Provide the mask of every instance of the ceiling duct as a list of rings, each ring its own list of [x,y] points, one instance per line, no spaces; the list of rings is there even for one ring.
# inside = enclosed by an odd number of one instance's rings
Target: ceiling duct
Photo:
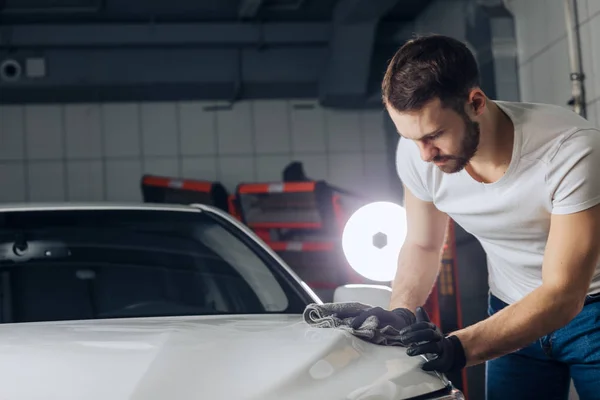
[[[238,11],[238,16],[242,19],[251,19],[255,17],[263,4],[264,0],[241,0]]]
[[[379,20],[391,10],[396,4],[398,0],[340,0],[337,5],[334,14],[334,22],[328,62],[319,87],[319,98],[322,105],[326,107],[339,108],[363,108],[369,100],[369,82],[371,74],[372,58]]]

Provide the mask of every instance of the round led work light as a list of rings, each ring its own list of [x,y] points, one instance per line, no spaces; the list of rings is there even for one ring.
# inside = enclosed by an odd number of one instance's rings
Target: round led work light
[[[398,256],[406,237],[407,230],[406,213],[404,208],[397,204],[389,202],[374,202],[361,207],[351,215],[344,228],[342,235],[342,249],[349,264],[357,273],[370,280],[382,282],[388,282],[393,280],[396,273]]]

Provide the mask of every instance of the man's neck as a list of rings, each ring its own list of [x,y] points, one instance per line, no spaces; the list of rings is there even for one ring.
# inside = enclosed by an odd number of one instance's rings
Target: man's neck
[[[479,180],[486,182],[492,182],[499,179],[508,168],[511,161],[514,141],[514,126],[511,120],[492,100],[488,100],[488,105],[484,113],[480,119],[480,141],[477,153],[470,162],[468,167],[469,173]]]

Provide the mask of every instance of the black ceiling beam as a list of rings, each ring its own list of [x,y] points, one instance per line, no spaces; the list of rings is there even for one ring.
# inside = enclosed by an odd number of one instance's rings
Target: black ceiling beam
[[[33,47],[89,47],[162,46],[166,45],[181,46],[191,45],[200,46],[242,46],[246,45],[254,46],[258,43],[264,45],[323,45],[329,42],[332,27],[330,23],[311,22],[289,23],[271,23],[261,24],[241,23],[214,23],[182,24],[172,23],[150,24],[111,24],[51,25],[47,24],[39,25],[5,25],[0,32],[0,47],[22,48]]]
[[[47,14],[56,15],[70,13],[96,13],[102,9],[103,0],[80,0],[76,1],[70,0],[56,0],[51,2],[42,0],[35,1],[9,0],[0,1],[0,14],[11,15],[42,14]]]

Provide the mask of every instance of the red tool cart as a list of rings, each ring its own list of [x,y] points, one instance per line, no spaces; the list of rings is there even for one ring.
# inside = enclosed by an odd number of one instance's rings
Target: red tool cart
[[[353,271],[346,262],[341,247],[341,234],[349,212],[342,206],[345,195],[339,193],[324,181],[305,181],[303,182],[247,183],[239,184],[236,190],[235,201],[241,221],[247,225],[287,262],[289,266],[319,294],[324,301],[331,301],[335,287],[348,283],[362,283],[366,281]]]

